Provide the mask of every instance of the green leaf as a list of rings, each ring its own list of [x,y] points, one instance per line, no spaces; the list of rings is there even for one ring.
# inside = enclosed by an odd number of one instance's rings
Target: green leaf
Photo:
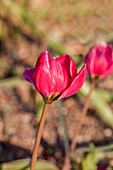
[[[28,159],[24,159],[26,160],[22,160],[14,161],[9,163],[5,163],[0,166],[0,170],[30,170],[30,160]],[[38,160],[36,166],[37,169],[40,170],[60,170],[56,167],[57,166],[52,163],[48,161],[42,160]]]
[[[82,162],[82,170],[96,170],[97,168],[96,163],[97,165],[97,160],[95,150],[91,145],[91,150],[86,157],[83,157]]]
[[[91,99],[92,103],[100,116],[101,116],[103,120],[111,126],[113,127],[113,112],[109,106],[108,105],[99,94],[96,90],[94,90],[91,96]],[[90,85],[86,80],[82,88],[81,89],[81,93],[85,95],[85,96],[88,95],[90,87]]]
[[[61,54],[67,53],[66,52],[66,51],[64,47],[61,43],[56,40],[54,40],[54,39],[50,37],[49,40],[49,46],[57,52]]]
[[[65,140],[64,139],[65,143],[65,156],[69,151],[69,137],[68,136],[66,124],[62,113],[62,105],[61,100],[58,100],[57,102],[58,112],[60,120],[61,125],[64,132],[64,136]]]
[[[113,150],[113,144],[110,144],[108,145],[95,147],[95,151],[97,152],[104,151]],[[81,147],[77,148],[77,150],[85,152],[90,152],[91,150],[91,148],[89,147]]]
[[[7,88],[5,87],[11,88],[16,86],[23,81],[20,77],[11,77],[13,78],[9,78],[2,80],[0,80],[0,88]]]
[[[113,92],[112,92],[105,90],[97,89],[96,92],[100,95],[103,100],[104,98],[104,101],[108,102],[112,102],[113,100]]]
[[[89,153],[87,155],[82,157],[82,170],[97,170],[97,163],[102,160],[105,159],[109,159],[113,157],[113,151],[110,151],[108,150],[113,148],[113,145],[109,146],[98,147],[94,147],[94,146],[91,142],[90,147],[86,148],[84,146],[84,150],[83,148],[79,148],[79,150],[82,150]],[[107,170],[111,170],[111,167],[110,167],[108,168],[107,169]]]

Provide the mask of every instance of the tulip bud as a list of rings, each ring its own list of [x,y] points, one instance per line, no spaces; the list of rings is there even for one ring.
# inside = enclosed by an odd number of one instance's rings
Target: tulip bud
[[[113,50],[111,45],[108,45],[104,42],[103,42],[100,44],[94,45],[89,51],[87,55],[85,60],[86,64],[87,70],[92,79],[101,79],[105,77],[113,72]]]

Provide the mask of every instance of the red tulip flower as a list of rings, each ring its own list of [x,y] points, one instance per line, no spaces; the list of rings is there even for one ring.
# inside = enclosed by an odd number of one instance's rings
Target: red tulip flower
[[[86,58],[85,63],[86,61],[86,65],[88,72],[92,79],[98,78],[100,79],[105,77],[111,73],[113,72],[113,50],[111,46],[112,45],[108,45],[104,42],[103,42],[100,44],[94,45],[90,50],[87,55]]]
[[[62,55],[61,57],[57,58],[51,58],[48,51],[43,51],[38,58],[36,63],[35,68],[28,68],[24,71],[23,75],[24,79],[28,81],[34,85],[39,92],[40,92],[44,99],[45,103],[53,103],[51,102],[59,98],[63,98],[68,97],[76,93],[81,88],[84,83],[86,76],[86,66],[84,65],[81,70],[77,74],[77,68],[72,58],[69,54]]]

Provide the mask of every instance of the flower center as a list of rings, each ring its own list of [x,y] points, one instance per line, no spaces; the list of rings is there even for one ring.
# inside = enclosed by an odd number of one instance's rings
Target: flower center
[[[47,96],[42,94],[43,98],[45,102],[45,103],[50,104],[55,100],[56,100],[60,97],[60,93],[54,93],[49,97]]]

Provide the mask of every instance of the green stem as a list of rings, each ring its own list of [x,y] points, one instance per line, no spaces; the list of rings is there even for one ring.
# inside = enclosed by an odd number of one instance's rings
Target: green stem
[[[37,134],[35,142],[32,156],[31,165],[31,170],[35,170],[37,159],[37,158],[39,147],[40,142],[41,138],[44,125],[47,111],[48,106],[49,105],[45,103],[44,106],[41,118],[38,131],[37,130]]]
[[[67,132],[67,130],[64,118],[62,113],[62,109],[60,108],[62,108],[61,104],[61,100],[58,100],[57,102],[58,110],[60,121],[62,127],[64,132],[65,142],[65,154],[66,156],[69,151],[69,140]]]

